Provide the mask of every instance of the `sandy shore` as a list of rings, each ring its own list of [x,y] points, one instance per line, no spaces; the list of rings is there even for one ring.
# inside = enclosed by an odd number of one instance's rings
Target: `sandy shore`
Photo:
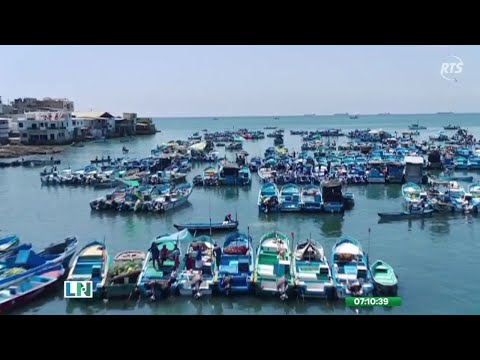
[[[14,158],[27,156],[32,155],[47,155],[60,153],[63,151],[63,147],[59,146],[25,146],[27,145],[9,144],[11,145],[0,146],[0,158],[6,159],[7,158]]]

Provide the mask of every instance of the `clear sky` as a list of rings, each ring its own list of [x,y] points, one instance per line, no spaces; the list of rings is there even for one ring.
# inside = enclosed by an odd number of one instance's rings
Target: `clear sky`
[[[66,97],[75,101],[75,109],[81,111],[108,111],[118,115],[123,112],[136,112],[141,116],[220,116],[328,114],[344,112],[365,114],[386,112],[395,113],[422,113],[446,111],[463,112],[480,112],[480,46],[231,46],[0,46],[0,94],[4,102],[20,97]],[[447,81],[440,76],[441,63],[452,60],[451,55],[459,56],[464,64],[462,74],[455,75],[458,81]]]

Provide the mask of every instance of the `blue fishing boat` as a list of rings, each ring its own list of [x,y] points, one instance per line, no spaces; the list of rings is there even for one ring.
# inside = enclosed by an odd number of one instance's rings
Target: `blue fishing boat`
[[[250,171],[257,172],[260,167],[262,163],[261,158],[259,157],[254,157],[250,160],[249,165]]]
[[[15,283],[23,280],[44,270],[48,267],[54,265],[64,265],[68,266],[70,260],[75,252],[78,242],[76,238],[72,237],[59,244],[53,244],[42,251],[37,253],[29,247],[11,253],[4,257],[0,261],[0,289],[5,288]]]
[[[452,211],[459,212],[467,212],[473,209],[473,199],[472,195],[466,192],[464,188],[460,186],[456,181],[450,181],[448,185],[448,189],[444,192],[444,201],[449,204]]]
[[[469,157],[471,152],[470,149],[466,148],[464,148],[460,147],[455,150],[455,156],[458,156],[467,158]]]
[[[342,184],[337,180],[332,180],[322,183],[322,188],[323,210],[328,213],[339,213],[344,211],[344,203],[345,199],[342,190]]]
[[[388,162],[387,165],[387,173],[386,180],[390,183],[403,183],[404,179],[404,170],[405,166],[400,162],[399,161],[396,161],[392,162]]]
[[[97,241],[92,241],[82,248],[79,253],[74,259],[70,270],[66,280],[69,281],[92,281],[92,292],[94,297],[99,297],[103,296],[103,292],[111,260],[104,243]]]
[[[335,296],[335,289],[331,273],[330,267],[324,253],[323,247],[318,243],[310,239],[305,242],[297,244],[296,249],[292,257],[292,265],[294,280],[294,284],[297,290],[302,297],[311,298],[324,298],[333,299]]]
[[[469,158],[469,169],[472,170],[480,170],[480,156],[473,156]]]
[[[343,298],[351,296],[372,296],[374,288],[371,273],[368,267],[368,256],[364,252],[359,242],[355,239],[351,237],[345,236],[334,244],[332,251],[332,276],[336,292],[337,298]]]
[[[352,166],[356,164],[356,159],[352,156],[347,156],[342,159],[342,164],[348,167],[348,166]]]
[[[267,212],[278,211],[279,207],[279,192],[277,186],[273,183],[266,183],[262,185],[262,186],[259,192],[258,201],[258,205],[259,211],[263,212]]]
[[[155,243],[160,251],[165,246],[168,251],[167,257],[161,264],[154,264],[151,251],[148,251],[142,267],[142,270],[138,279],[137,286],[139,291],[142,296],[154,299],[166,295],[175,290],[176,282],[176,269],[178,264],[175,264],[175,256],[181,257],[181,243],[191,241],[194,239],[193,235],[186,229],[176,233],[159,236],[152,241]],[[173,254],[176,245],[178,249],[178,254]]]
[[[355,158],[355,161],[356,165],[361,166],[363,166],[367,164],[368,162],[367,158],[365,156],[361,155],[357,155]]]
[[[54,286],[64,274],[65,270],[62,265],[57,265],[53,264],[24,279],[19,281],[7,289],[0,290],[0,314],[6,313],[18,307],[30,302]]]
[[[176,284],[177,293],[183,296],[191,296],[197,299],[204,295],[211,295],[215,286],[215,277],[216,261],[213,250],[214,246],[212,239],[207,236],[200,236],[191,241],[187,248],[185,259],[182,265],[182,270],[179,274]]]
[[[385,179],[385,174],[377,168],[373,167],[367,172],[367,182],[370,183],[385,183],[386,177]]]
[[[301,201],[302,211],[309,212],[321,212],[323,209],[322,193],[320,188],[315,185],[306,185],[301,191]]]
[[[293,184],[287,184],[282,187],[280,194],[280,211],[285,212],[296,212],[301,210],[300,195],[299,190],[297,185]]]
[[[469,162],[467,158],[462,156],[457,156],[453,158],[453,163],[455,170],[468,169],[469,167]]]
[[[233,294],[242,293],[250,293],[253,289],[253,284],[252,280],[254,268],[254,251],[252,245],[252,238],[248,235],[240,233],[234,233],[227,236],[223,245],[216,282],[216,288],[219,293]]]

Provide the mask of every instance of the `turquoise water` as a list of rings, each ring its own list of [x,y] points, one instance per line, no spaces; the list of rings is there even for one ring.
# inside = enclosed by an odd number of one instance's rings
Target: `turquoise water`
[[[247,225],[256,245],[262,233],[275,229],[289,234],[294,233],[295,240],[303,240],[311,235],[323,245],[328,257],[336,240],[342,235],[350,235],[359,239],[372,260],[381,259],[391,264],[400,277],[399,295],[404,303],[397,308],[364,308],[360,314],[480,314],[480,288],[476,283],[480,245],[478,234],[480,217],[469,215],[441,216],[430,219],[382,224],[378,224],[377,211],[399,211],[401,207],[400,185],[371,185],[348,188],[355,194],[356,204],[354,209],[343,216],[323,214],[259,214],[256,205],[260,185],[257,175],[253,175],[253,184],[248,188],[195,188],[188,205],[170,214],[158,215],[91,212],[88,204],[90,200],[102,195],[107,191],[82,188],[41,187],[39,175],[41,168],[0,168],[0,228],[3,233],[17,233],[24,242],[31,242],[39,249],[72,234],[79,236],[81,245],[93,239],[104,239],[111,254],[130,249],[146,250],[151,239],[159,234],[175,231],[173,224],[188,221],[222,220],[226,213],[237,214],[241,231],[247,232]],[[130,149],[130,157],[146,157],[156,145],[174,139],[185,139],[194,132],[205,128],[211,131],[244,128],[261,130],[266,126],[277,126],[285,129],[285,144],[289,149],[299,151],[302,137],[288,135],[291,129],[311,130],[338,127],[346,131],[358,128],[381,128],[388,131],[406,131],[409,124],[418,121],[429,129],[422,131],[422,138],[439,132],[447,123],[459,124],[480,138],[480,114],[453,114],[449,115],[412,115],[362,116],[358,119],[350,119],[346,116],[312,117],[282,117],[276,120],[272,117],[173,119],[156,118],[157,128],[163,131],[153,136],[139,137],[126,145],[113,139],[107,143],[91,143],[82,148],[68,148],[59,157],[62,161],[61,167],[70,165],[74,168],[85,165],[96,156],[122,156],[121,147],[125,145]],[[60,291],[45,297],[16,312],[22,314],[355,314],[354,310],[339,302],[329,304],[321,301],[304,301],[292,297],[286,304],[276,299],[258,299],[253,297],[215,298],[193,301],[189,298],[171,298],[153,303],[143,301],[67,302]],[[273,138],[256,141],[244,141],[244,147],[251,156],[262,155],[265,149],[273,144]],[[206,165],[198,165],[188,176],[189,180],[201,172]]]

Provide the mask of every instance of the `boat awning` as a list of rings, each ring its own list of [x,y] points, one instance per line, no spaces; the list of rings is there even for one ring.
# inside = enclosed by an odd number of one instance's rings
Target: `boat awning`
[[[187,230],[189,229],[185,229],[183,230],[172,234],[161,236],[160,236],[152,241],[158,242],[161,241],[177,241],[181,242],[188,241],[193,241],[194,239],[193,235]]]
[[[207,145],[207,143],[205,142],[201,142],[190,146],[189,149],[192,150],[201,151],[205,149]]]
[[[135,180],[122,180],[122,182],[126,185],[130,186],[131,187],[139,187],[140,185],[139,181]]]
[[[336,254],[348,254],[357,255],[361,254],[359,247],[351,243],[345,243],[338,246],[335,251]]]

